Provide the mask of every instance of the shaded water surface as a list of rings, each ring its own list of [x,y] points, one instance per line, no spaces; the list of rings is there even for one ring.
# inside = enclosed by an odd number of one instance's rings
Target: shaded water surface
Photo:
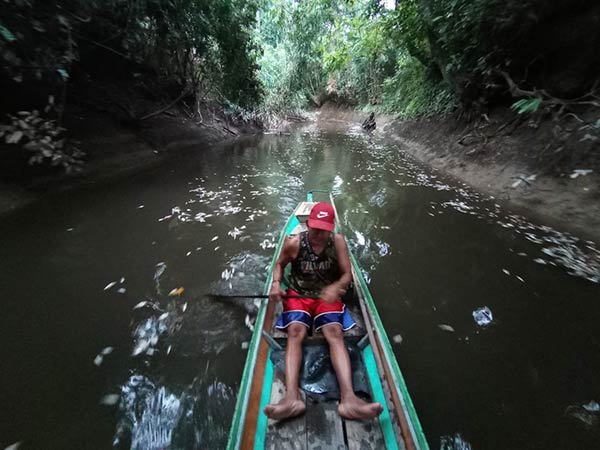
[[[600,444],[600,315],[599,254],[594,245],[509,214],[501,205],[424,169],[405,157],[399,148],[354,133],[330,134],[305,128],[290,136],[264,136],[193,154],[176,164],[104,187],[49,198],[0,221],[0,295],[3,307],[0,317],[0,448],[22,441],[21,449],[219,449],[225,446],[250,334],[246,325],[255,308],[252,302],[216,302],[203,295],[209,292],[246,293],[260,292],[280,229],[308,188],[333,190],[350,245],[363,268],[406,379],[432,449],[596,449]]]

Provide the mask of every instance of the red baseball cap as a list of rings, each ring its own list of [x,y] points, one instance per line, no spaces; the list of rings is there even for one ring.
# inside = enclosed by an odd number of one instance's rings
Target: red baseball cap
[[[333,231],[335,227],[335,213],[332,205],[325,202],[321,202],[314,205],[311,210],[307,223],[308,227],[329,231]]]

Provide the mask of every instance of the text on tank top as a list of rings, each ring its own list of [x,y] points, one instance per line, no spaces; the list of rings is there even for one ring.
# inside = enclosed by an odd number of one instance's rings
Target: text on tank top
[[[333,233],[328,240],[322,252],[318,255],[313,251],[308,238],[308,232],[306,231],[299,234],[299,240],[300,242],[298,256],[292,263],[290,279],[290,287],[301,295],[314,296],[318,296],[320,291],[326,286],[335,282],[340,278],[340,270],[334,240]]]

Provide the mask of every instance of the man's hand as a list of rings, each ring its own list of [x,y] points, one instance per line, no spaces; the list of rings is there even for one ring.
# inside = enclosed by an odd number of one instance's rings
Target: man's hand
[[[341,296],[345,293],[345,289],[341,288],[338,283],[334,283],[327,286],[321,291],[320,296],[321,300],[327,303],[333,303],[341,298]]]
[[[286,293],[281,290],[280,282],[276,281],[274,281],[271,286],[271,289],[269,293],[269,301],[272,302],[280,302],[281,300],[281,296],[285,294]]]

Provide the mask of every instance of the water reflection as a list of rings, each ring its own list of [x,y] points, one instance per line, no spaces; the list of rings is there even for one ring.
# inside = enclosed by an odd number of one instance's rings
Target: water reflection
[[[91,442],[105,449],[113,439],[115,448],[224,448],[234,405],[256,302],[239,299],[216,301],[205,295],[261,293],[281,227],[307,189],[329,189],[333,191],[349,245],[362,267],[389,335],[397,336],[394,346],[431,447],[489,449],[522,448],[593,449],[598,413],[584,408],[599,400],[598,292],[600,257],[597,246],[507,212],[497,201],[421,167],[394,145],[356,133],[330,135],[312,125],[289,136],[264,136],[201,152],[159,171],[99,189],[51,199],[0,224],[3,243],[0,253],[4,314],[0,317],[1,359],[5,372],[6,409],[0,420],[0,435],[11,442],[30,442],[33,448],[82,448]],[[77,430],[57,437],[55,429]]]

